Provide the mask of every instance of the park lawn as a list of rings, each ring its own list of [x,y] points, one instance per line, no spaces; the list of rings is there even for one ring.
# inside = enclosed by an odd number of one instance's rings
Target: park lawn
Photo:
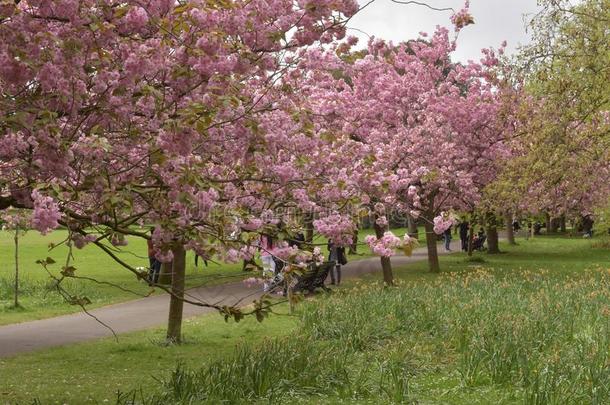
[[[579,272],[594,266],[610,266],[610,250],[603,248],[593,248],[600,239],[588,239],[560,235],[542,236],[527,240],[523,238],[517,238],[518,246],[512,246],[503,240],[499,241],[502,253],[493,255],[474,251],[472,259],[467,259],[467,254],[460,252],[456,252],[450,255],[440,257],[441,267],[441,272],[461,273],[476,267],[492,268],[500,272],[504,271],[508,272],[523,269],[529,269],[533,270],[546,269],[558,274],[569,274],[573,272]],[[434,278],[437,276],[428,272],[428,265],[426,261],[421,261],[395,269],[395,276],[404,281]]]
[[[46,318],[80,311],[80,307],[67,304],[53,288],[53,282],[41,265],[35,261],[50,257],[57,262],[48,268],[54,275],[58,275],[66,261],[68,250],[66,246],[58,244],[66,238],[67,230],[57,230],[45,236],[32,230],[20,239],[20,308],[13,308],[14,252],[13,235],[6,231],[0,231],[0,255],[3,259],[0,268],[0,325]],[[92,302],[87,308],[94,308],[139,298],[144,295],[163,293],[162,290],[149,288],[147,284],[119,265],[110,257],[95,246],[89,245],[80,250],[73,249],[74,260],[70,263],[76,267],[76,275],[107,282],[114,285],[98,284],[87,280],[69,279],[63,284],[72,295],[85,296]],[[233,264],[209,262],[206,267],[200,259],[198,267],[194,267],[194,254],[190,251],[187,255],[187,287],[193,287],[232,282],[251,276],[251,273],[243,272],[241,263]],[[117,254],[122,260],[135,267],[146,267],[148,263],[146,242],[140,238],[128,237],[128,245],[120,248]],[[347,255],[350,261],[370,256],[370,251],[367,246],[359,245],[357,255]],[[326,239],[318,235],[314,241],[326,255]],[[373,233],[373,230],[360,230],[359,242],[363,242],[365,235]],[[404,235],[405,228],[392,230],[398,235]],[[49,251],[50,244],[58,245]],[[119,285],[124,289],[119,289],[115,285]]]
[[[441,257],[444,273],[433,275],[427,273],[423,262],[397,269],[399,276],[396,288],[383,287],[381,283],[361,280],[329,296],[322,296],[301,306],[302,319],[289,339],[279,338],[262,345],[239,350],[236,354],[198,369],[178,368],[158,394],[142,397],[148,404],[231,403],[344,403],[509,404],[610,403],[610,262],[610,251],[591,248],[591,241],[578,238],[540,237],[515,247],[502,246],[508,253],[467,260],[463,254]]]
[[[63,245],[49,251],[49,243],[59,244],[68,235],[66,230],[57,230],[45,236],[33,231],[28,232],[20,241],[20,276],[21,294],[20,301],[22,308],[12,308],[14,269],[14,248],[12,235],[5,231],[0,231],[0,256],[4,259],[0,267],[0,325],[45,318],[80,311],[79,307],[67,304],[53,288],[53,282],[41,265],[35,261],[50,257],[57,262],[48,268],[54,275],[58,275],[66,261],[68,248]],[[76,275],[110,283],[114,285],[97,284],[91,281],[74,279],[66,280],[64,285],[71,294],[88,297],[91,303],[88,307],[93,308],[139,298],[148,294],[162,293],[162,291],[152,289],[144,282],[138,279],[129,271],[119,265],[110,257],[95,246],[89,245],[81,250],[74,249],[74,260],[70,263],[77,268]],[[206,268],[200,260],[199,266],[195,267],[193,253],[187,255],[187,286],[213,285],[242,279],[247,273],[242,272],[240,264],[209,263]],[[147,249],[145,241],[139,238],[128,238],[129,245],[121,248],[117,254],[122,260],[135,267],[148,267]],[[117,288],[119,284],[124,290]]]
[[[261,324],[251,316],[238,323],[225,321],[218,314],[208,314],[184,321],[183,330],[186,342],[181,345],[162,345],[166,330],[160,328],[120,335],[118,342],[111,338],[24,354],[11,358],[0,358],[0,404],[11,403],[30,403],[37,397],[44,404],[115,403],[117,391],[129,391],[140,386],[144,392],[158,391],[159,379],[166,378],[178,362],[190,367],[196,368],[234,352],[236,346],[243,343],[259,344],[268,336],[285,336],[295,328],[297,318],[286,315],[272,315]],[[286,312],[286,306],[280,305],[275,311],[281,313]]]
[[[396,403],[409,402],[466,404],[481,403],[547,403],[569,391],[591,386],[591,381],[581,381],[579,376],[590,374],[600,386],[607,383],[595,367],[605,364],[610,335],[608,317],[610,310],[610,250],[591,248],[591,241],[576,238],[542,237],[527,241],[521,239],[516,247],[501,244],[505,254],[475,256],[482,258],[467,261],[462,253],[440,257],[443,272],[439,275],[429,274],[423,261],[396,269],[399,287],[385,290],[374,280],[351,281],[330,297],[322,295],[297,307],[300,317],[272,316],[259,325],[251,319],[239,324],[225,323],[213,314],[196,318],[185,325],[186,345],[165,347],[156,344],[164,337],[161,329],[124,335],[118,344],[109,339],[38,352],[0,360],[0,370],[8,376],[0,391],[6,401],[40,398],[42,403],[81,402],[88,398],[115,400],[112,395],[118,388],[127,391],[142,388],[144,398],[158,391],[151,403],[186,403],[194,398],[209,398],[195,403],[217,403],[219,398],[239,395],[249,401],[311,403]],[[590,364],[576,359],[580,355],[589,356],[591,369],[576,370],[581,374],[569,374],[573,364]],[[279,376],[296,376],[290,383],[265,385],[265,381]],[[186,363],[173,381],[168,378],[178,361]],[[553,366],[548,375],[540,373],[545,363]],[[151,374],[165,381],[165,388],[155,382]],[[235,352],[236,345],[244,341],[251,343]],[[537,347],[542,340],[550,340],[543,350]],[[575,401],[587,402],[581,391]],[[270,369],[252,374],[258,366]],[[531,358],[531,362],[520,366],[522,359]],[[233,376],[239,370],[248,376]],[[21,381],[32,381],[25,388]],[[176,392],[187,392],[178,399]],[[601,353],[595,347],[606,347]]]

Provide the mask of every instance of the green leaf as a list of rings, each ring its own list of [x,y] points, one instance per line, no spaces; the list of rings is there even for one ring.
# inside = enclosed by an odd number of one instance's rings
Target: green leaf
[[[62,269],[61,274],[67,277],[73,277],[76,270],[77,269],[73,266],[64,266]]]

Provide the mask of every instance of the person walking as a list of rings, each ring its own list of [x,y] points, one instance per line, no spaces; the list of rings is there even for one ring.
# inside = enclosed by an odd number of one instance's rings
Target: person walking
[[[451,238],[452,240],[451,229],[452,228],[451,226],[445,230],[444,233],[445,250],[447,251],[451,251],[450,246]]]
[[[261,235],[259,244],[260,254],[263,269],[262,273],[265,280],[263,284],[263,291],[266,292],[268,291],[271,285],[275,275],[275,262],[274,258],[272,254],[273,244],[273,240],[271,236],[265,234]]]
[[[330,270],[331,282],[332,285],[339,285],[341,280],[341,266],[347,264],[347,260],[345,252],[345,248],[337,245],[330,241],[329,240],[327,247],[329,251],[329,261],[334,263],[334,267]]]
[[[153,244],[151,239],[147,239],[147,247],[149,263],[149,268],[148,281],[150,285],[156,284],[158,281],[161,268],[161,263],[155,256]],[[154,231],[154,227],[151,230],[151,236]]]
[[[519,220],[515,218],[513,221],[512,225],[513,227],[513,231],[515,234],[518,233],[521,228],[521,226]]]
[[[459,234],[461,243],[461,247],[462,251],[468,251],[468,237],[470,226],[469,227],[469,222],[465,220],[464,220],[458,225],[459,230]]]

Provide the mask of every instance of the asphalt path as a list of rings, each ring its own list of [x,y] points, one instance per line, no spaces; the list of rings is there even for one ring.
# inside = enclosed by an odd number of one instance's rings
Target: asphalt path
[[[0,326],[0,357],[8,357],[21,353],[34,351],[52,347],[93,340],[114,335],[111,330],[86,313],[81,312],[72,314],[40,320]],[[107,306],[88,311],[97,319],[107,325],[118,334],[141,330],[162,325],[168,320],[169,297],[166,293],[158,295]],[[259,288],[248,288],[242,281],[220,285],[195,288],[187,290],[189,297],[205,302],[231,306],[249,304],[263,295]],[[368,273],[378,272],[381,280],[381,265],[378,256],[350,262],[342,267],[342,279],[356,278]],[[412,256],[397,255],[391,258],[393,267],[427,259],[426,247],[414,249]],[[192,317],[215,311],[216,310],[184,303],[184,319]],[[459,251],[459,240],[453,240],[451,248]],[[439,255],[447,254],[440,243],[438,247]]]

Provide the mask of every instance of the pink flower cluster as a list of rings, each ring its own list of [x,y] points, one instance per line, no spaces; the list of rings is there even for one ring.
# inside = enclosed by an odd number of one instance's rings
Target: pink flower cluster
[[[335,244],[343,246],[351,244],[353,240],[353,235],[356,229],[356,227],[351,218],[337,214],[334,214],[312,221],[316,231],[325,236]]]
[[[469,1],[466,1],[464,7],[451,17],[451,21],[454,25],[457,32],[466,26],[472,24],[474,24],[474,20],[472,16],[469,11]]]
[[[456,218],[452,215],[447,213],[443,213],[433,219],[434,227],[434,232],[439,235],[444,233],[448,229],[452,226],[454,226],[457,222]]]
[[[58,222],[61,216],[58,205],[51,197],[42,195],[38,190],[34,190],[31,194],[34,205],[32,217],[32,224],[33,228],[39,231],[43,235],[58,227],[59,223]]]
[[[95,241],[97,239],[96,235],[90,234],[84,236],[80,234],[75,234],[72,236],[72,240],[74,244],[74,245],[77,249],[81,249],[85,247],[88,243]]]
[[[379,239],[373,235],[368,235],[365,237],[365,241],[369,246],[374,254],[384,257],[389,257],[395,255],[395,250],[399,248],[403,245],[403,241],[398,237],[394,235],[390,230],[384,233],[383,237]]]

